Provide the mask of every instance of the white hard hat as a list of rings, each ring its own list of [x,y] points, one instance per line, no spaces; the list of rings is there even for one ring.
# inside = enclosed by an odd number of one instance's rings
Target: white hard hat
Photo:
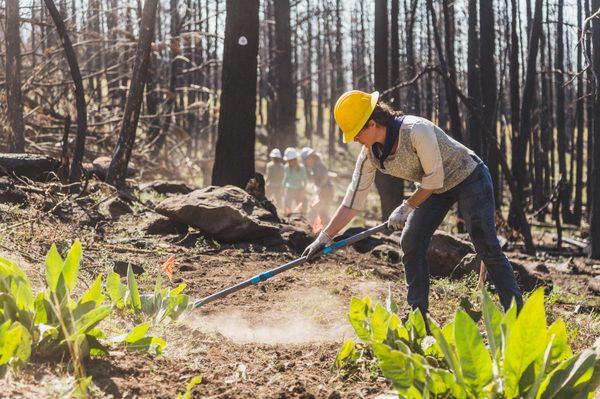
[[[275,149],[272,149],[269,155],[270,158],[282,158],[281,151],[277,148],[273,148]]]
[[[305,147],[301,149],[300,153],[302,160],[305,160],[316,151],[313,149],[309,147]]]
[[[298,158],[298,151],[293,147],[289,147],[285,149],[283,159],[285,161],[287,161]]]

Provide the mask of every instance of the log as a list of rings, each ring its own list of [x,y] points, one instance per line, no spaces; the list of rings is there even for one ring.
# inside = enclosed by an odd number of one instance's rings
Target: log
[[[0,153],[0,175],[26,177],[35,181],[46,181],[50,179],[52,174],[56,174],[61,162],[56,159],[47,156],[34,154],[22,153]]]

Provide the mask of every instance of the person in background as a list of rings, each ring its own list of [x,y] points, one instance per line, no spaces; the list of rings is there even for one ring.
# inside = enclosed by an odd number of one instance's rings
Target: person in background
[[[292,213],[300,212],[301,216],[304,214],[306,207],[306,199],[305,190],[308,179],[307,173],[305,168],[299,161],[299,155],[297,149],[292,147],[287,147],[284,153],[283,159],[286,163],[284,170],[283,184],[284,192],[284,213],[289,216]]]
[[[272,199],[276,207],[280,207],[282,203],[283,188],[284,166],[281,151],[277,148],[275,148],[270,151],[269,157],[270,159],[266,167],[266,193],[267,197]]]
[[[311,208],[311,213],[314,213],[314,217],[320,217],[322,221],[329,219],[329,211],[334,194],[333,185],[327,168],[316,151],[309,147],[304,147],[300,152],[304,165],[317,188],[318,202]]]

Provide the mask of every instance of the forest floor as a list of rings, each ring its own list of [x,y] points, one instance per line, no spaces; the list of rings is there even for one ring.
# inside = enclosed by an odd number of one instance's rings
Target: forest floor
[[[367,398],[389,393],[392,387],[378,375],[377,365],[367,360],[354,373],[340,373],[334,365],[338,349],[345,339],[355,337],[347,318],[348,307],[351,297],[368,295],[383,302],[389,292],[400,305],[406,306],[403,267],[348,249],[280,275],[259,286],[251,287],[192,312],[176,323],[163,327],[159,332],[167,340],[167,347],[160,357],[128,352],[118,348],[111,348],[109,356],[89,359],[85,365],[87,374],[93,377],[94,397],[171,398],[183,391],[190,378],[201,376],[202,382],[193,392],[193,397],[214,398],[266,397],[277,398]],[[172,254],[176,257],[173,284],[187,283],[186,293],[193,298],[200,298],[224,287],[295,258],[297,254],[273,251],[252,245],[220,245],[201,239],[183,244],[179,236],[146,236],[140,227],[151,212],[135,206],[134,212],[92,227],[84,214],[74,209],[59,214],[39,211],[40,204],[33,203],[24,207],[0,204],[0,255],[18,263],[30,277],[35,290],[43,288],[43,266],[45,254],[53,242],[64,253],[77,237],[83,242],[84,256],[79,278],[89,284],[98,273],[108,274],[120,261],[141,266],[146,272],[140,276],[141,286],[150,289],[162,263]],[[549,323],[559,317],[567,322],[570,343],[576,352],[590,346],[600,334],[599,298],[587,289],[593,272],[573,274],[572,267],[559,267],[567,262],[581,270],[595,270],[599,268],[579,257],[570,258],[543,254],[537,259],[509,251],[508,256],[527,262],[551,264],[550,273],[555,285],[546,298]],[[3,383],[1,397],[64,397],[72,389],[74,380],[65,362],[33,360],[21,371],[8,374]],[[432,315],[440,324],[449,319],[464,298],[477,302],[477,276],[471,275],[461,280],[433,279],[429,303]],[[119,334],[117,321],[109,320],[108,324]]]

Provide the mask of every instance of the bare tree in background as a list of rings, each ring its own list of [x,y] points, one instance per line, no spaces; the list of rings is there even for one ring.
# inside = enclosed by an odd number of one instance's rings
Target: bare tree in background
[[[107,181],[119,188],[124,187],[127,170],[135,140],[140,111],[144,93],[144,87],[147,80],[148,65],[150,57],[152,41],[154,37],[154,30],[158,0],[146,0],[144,4],[140,26],[138,44],[133,69],[132,75],[120,129],[118,141],[112,158],[107,176]]]
[[[87,105],[85,97],[82,78],[76,54],[62,17],[52,0],[44,0],[45,4],[56,27],[63,46],[75,88],[75,95],[77,115],[77,133],[75,141],[75,147],[70,170],[69,181],[72,184],[71,191],[77,191],[79,182],[82,174],[82,163],[85,151],[85,143],[87,131]]]
[[[223,54],[222,89],[220,100],[220,107],[218,133],[212,179],[212,185],[224,185],[231,184],[244,188],[248,180],[254,176],[255,169],[254,156],[255,143],[256,109],[257,60],[258,50],[258,20],[259,0],[227,0],[226,9],[225,37]]]
[[[21,41],[19,31],[19,0],[7,0],[6,7],[6,75],[7,97],[7,111],[9,142],[8,151],[20,153],[25,152],[25,146],[23,116],[23,108],[21,86]]]

